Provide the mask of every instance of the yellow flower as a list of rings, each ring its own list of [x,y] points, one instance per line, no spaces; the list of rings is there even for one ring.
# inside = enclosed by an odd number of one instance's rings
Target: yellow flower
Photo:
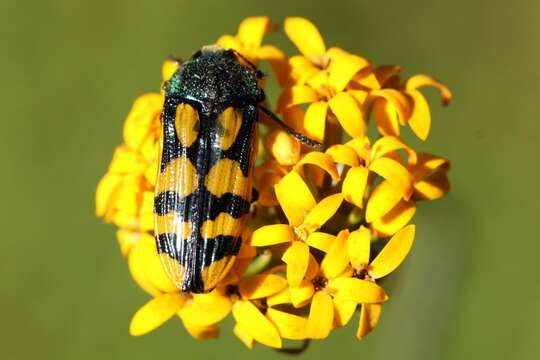
[[[350,233],[345,229],[338,234],[327,253],[322,260],[319,266],[316,260],[310,254],[309,268],[304,279],[297,287],[290,287],[291,300],[295,306],[300,307],[311,302],[307,327],[307,336],[314,339],[325,338],[333,328],[346,325],[353,315],[358,304],[380,303],[386,301],[388,295],[374,281],[357,278],[355,273],[350,266],[347,250],[347,240]]]
[[[275,160],[268,160],[256,168],[255,173],[256,186],[260,194],[259,203],[264,206],[275,206],[279,204],[273,190],[274,186],[280,182],[284,176],[288,174],[292,169],[300,174],[304,172],[305,165],[313,165],[310,174],[320,182],[324,177],[325,172],[330,175],[333,181],[339,181],[339,175],[336,167],[330,156],[321,152],[313,151],[306,154],[298,161],[294,155],[294,166],[284,164],[288,158],[292,164],[293,157],[288,155],[294,152],[286,148],[282,148],[272,152],[272,154],[276,153]],[[275,145],[270,142],[270,147]]]
[[[283,84],[287,79],[288,65],[285,56],[281,50],[274,46],[270,45],[262,45],[262,41],[266,33],[273,31],[273,25],[267,16],[261,16],[257,17],[249,17],[242,21],[239,26],[237,36],[228,35],[224,35],[219,38],[216,43],[226,49],[233,49],[240,53],[249,61],[255,65],[260,60],[267,61],[271,66],[277,78],[279,84]]]
[[[410,221],[416,210],[416,204],[412,199],[414,188],[414,178],[408,168],[402,164],[402,160],[397,151],[403,151],[409,168],[417,165],[417,153],[395,136],[384,136],[371,145],[368,138],[356,138],[344,144],[337,144],[327,149],[326,153],[330,155],[336,163],[349,167],[345,175],[341,190],[345,200],[350,203],[365,211],[363,216],[366,222],[371,224],[373,231],[382,236],[390,236]],[[379,177],[382,181],[375,187]]]
[[[120,227],[133,230],[153,230],[153,219],[141,219],[147,212],[147,208],[143,209],[143,203],[153,200],[153,187],[155,183],[155,175],[157,171],[157,159],[160,133],[161,129],[159,120],[163,104],[163,95],[156,93],[148,93],[138,98],[134,103],[126,119],[123,131],[124,145],[117,148],[106,175],[101,179],[96,192],[96,215],[104,218],[107,222],[111,222]],[[163,65],[163,76],[168,76],[173,66],[169,60]]]
[[[116,149],[113,159],[106,175],[101,179],[96,192],[96,214],[103,217],[107,222],[111,222],[120,227],[133,230],[137,230],[141,228],[140,219],[140,213],[145,192],[150,189],[149,181],[147,171],[150,166],[141,154],[129,150],[127,147],[123,146]]]
[[[164,99],[163,91],[144,95],[136,100],[124,124],[123,143],[117,147],[107,172],[98,185],[96,193],[96,214],[117,226],[117,239],[133,280],[153,298],[134,313],[129,330],[134,337],[154,330],[173,317],[178,317],[189,334],[199,340],[219,336],[219,323],[231,314],[235,321],[233,332],[250,349],[255,342],[277,349],[283,348],[283,340],[324,339],[332,330],[347,325],[360,305],[357,339],[361,339],[377,326],[387,294],[376,282],[392,273],[408,255],[414,239],[415,226],[409,224],[422,200],[436,200],[449,191],[449,160],[424,152],[418,152],[400,139],[400,127],[408,125],[419,139],[426,140],[431,127],[430,107],[419,89],[428,85],[438,89],[446,105],[453,95],[445,85],[426,75],[415,75],[402,82],[398,64],[374,68],[366,59],[336,47],[328,48],[316,27],[304,18],[294,17],[285,19],[285,32],[301,53],[287,59],[282,51],[271,45],[262,45],[264,36],[275,29],[267,16],[249,17],[240,23],[237,35],[223,35],[216,43],[238,52],[243,62],[269,61],[283,89],[276,108],[289,126],[324,143],[325,148],[318,151],[302,146],[283,129],[268,131],[260,142],[264,144],[254,171],[253,182],[260,195],[253,205],[248,229],[244,229],[242,245],[231,270],[212,292],[204,294],[181,293],[164,271],[154,238],[154,191],[162,129],[160,117]],[[162,66],[162,81],[166,82],[182,64],[170,58]],[[368,120],[372,112],[380,138],[370,140],[367,130]],[[383,244],[372,248],[372,242]]]
[[[280,276],[270,273],[256,275],[242,278],[236,286],[229,285],[227,289],[233,302],[232,314],[236,322],[234,332],[244,343],[247,347],[251,348],[254,340],[271,347],[282,348],[282,338],[297,340],[306,339],[305,331],[307,322],[305,318],[273,308],[267,303],[266,299],[286,290],[288,282]]]
[[[353,276],[357,278],[369,281],[374,281],[386,276],[396,269],[406,257],[412,246],[415,234],[415,225],[409,225],[402,229],[393,236],[375,258],[370,262],[370,255],[371,234],[368,228],[362,227],[355,231],[353,231],[347,239],[346,250],[348,256],[348,260],[352,266],[353,270]],[[381,307],[377,304],[371,304],[366,306],[362,306],[359,325],[357,333],[357,337],[361,339],[371,331],[376,324],[380,315]]]
[[[450,185],[447,176],[450,166],[449,160],[427,153],[418,153],[418,162],[409,166],[409,170],[413,177],[414,187],[414,191],[413,198],[416,200],[434,200],[440,198],[450,190]]]
[[[290,59],[292,83],[280,96],[277,107],[278,112],[282,113],[288,108],[296,105],[309,103],[303,124],[307,134],[319,141],[324,141],[327,117],[338,122],[349,135],[353,137],[364,136],[366,124],[359,101],[365,99],[365,91],[345,88],[357,73],[367,70],[369,73],[370,65],[367,60],[359,56],[351,54],[339,48],[326,49],[323,39],[315,26],[306,19],[297,17],[285,19],[285,30],[288,36],[304,56],[296,56]]]
[[[297,286],[303,279],[308,267],[309,257],[309,245],[324,251],[329,248],[335,236],[317,231],[335,214],[342,202],[341,194],[330,195],[317,203],[306,183],[296,171],[292,171],[281,179],[275,187],[277,199],[290,224],[279,224],[263,226],[253,233],[252,242],[253,246],[268,246],[283,243],[290,243],[282,258],[287,265],[287,280],[291,286]]]
[[[376,70],[376,72],[386,88],[372,91],[369,95],[368,104],[373,103],[373,112],[376,120],[378,131],[383,135],[389,135],[400,136],[400,125],[404,125],[408,124],[411,129],[420,139],[424,140],[428,137],[431,126],[431,116],[429,106],[426,99],[418,89],[422,87],[429,86],[435,87],[440,91],[444,105],[448,105],[452,97],[450,90],[443,84],[426,75],[415,75],[405,81],[403,85],[399,85],[399,79],[397,76],[400,68],[396,66],[394,67],[387,67]]]

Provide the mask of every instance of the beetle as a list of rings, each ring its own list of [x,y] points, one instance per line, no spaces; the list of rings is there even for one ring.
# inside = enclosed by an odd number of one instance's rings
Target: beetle
[[[252,199],[252,174],[257,153],[259,112],[277,122],[299,141],[313,147],[321,144],[294,131],[261,104],[265,99],[265,93],[257,82],[263,75],[256,67],[236,51],[224,49],[216,44],[204,47],[183,64],[164,85],[165,98],[161,116],[162,124],[162,137],[154,203],[155,234],[157,249],[166,273],[172,281],[181,291],[199,293],[211,291],[226,275],[232,266],[242,244],[242,233],[246,223]]]

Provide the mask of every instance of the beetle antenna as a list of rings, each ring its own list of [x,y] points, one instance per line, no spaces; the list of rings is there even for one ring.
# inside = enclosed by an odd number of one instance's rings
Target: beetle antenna
[[[263,106],[259,106],[259,109],[271,119],[284,129],[287,133],[294,137],[298,141],[310,147],[320,149],[322,148],[323,144],[317,141],[297,132],[286,124],[280,119],[271,111]]]

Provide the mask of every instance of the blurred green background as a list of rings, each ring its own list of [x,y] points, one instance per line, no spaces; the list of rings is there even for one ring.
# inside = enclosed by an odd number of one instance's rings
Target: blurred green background
[[[132,314],[149,298],[131,279],[114,237],[114,228],[94,217],[94,187],[106,170],[115,146],[121,142],[121,126],[133,100],[140,94],[159,89],[161,61],[170,53],[185,57],[225,33],[235,33],[238,22],[246,16],[265,14],[280,22],[287,15],[302,15],[317,23],[328,45],[337,45],[371,59],[374,64],[400,63],[409,75],[423,71],[445,81],[456,94],[451,107],[443,109],[435,90],[428,90],[434,122],[430,139],[419,147],[451,159],[452,193],[438,202],[422,203],[413,222],[419,225],[413,251],[395,278],[384,285],[391,294],[378,329],[361,343],[354,339],[356,320],[324,341],[313,343],[304,356],[313,359],[353,357],[359,359],[538,359],[540,355],[540,294],[538,285],[540,240],[538,226],[540,124],[538,120],[540,44],[540,1],[327,1],[93,1],[2,1],[0,5],[0,101],[2,105],[0,144],[2,203],[0,216],[3,232],[0,247],[0,359],[201,359],[220,356],[233,359],[278,358],[283,356],[260,346],[249,352],[230,332],[230,321],[222,328],[222,338],[206,342],[192,341],[176,319],[146,337],[131,338],[126,331]],[[269,38],[290,53],[294,50],[280,33]]]

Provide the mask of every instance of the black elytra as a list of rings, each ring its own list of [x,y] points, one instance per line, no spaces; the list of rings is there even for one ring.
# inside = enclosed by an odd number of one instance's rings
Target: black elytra
[[[238,163],[243,175],[247,178],[253,165],[253,152],[256,147],[254,143],[258,116],[258,105],[265,97],[263,90],[259,87],[257,71],[241,63],[233,50],[225,50],[218,46],[207,46],[182,65],[165,85],[165,100],[162,114],[163,138],[160,169],[161,174],[175,158],[184,157],[190,161],[196,171],[197,185],[192,193],[184,197],[174,191],[174,186],[157,186],[154,207],[155,216],[172,215],[180,222],[187,221],[192,232],[187,239],[180,239],[178,233],[156,228],[156,240],[158,252],[167,255],[178,262],[183,269],[180,282],[176,284],[183,291],[198,293],[212,290],[203,275],[203,270],[214,262],[237,254],[241,244],[241,237],[218,234],[212,238],[203,238],[199,230],[206,220],[215,220],[219,214],[224,213],[235,219],[240,219],[249,212],[250,196],[244,197],[227,192],[218,197],[207,189],[205,182],[210,169],[221,159],[229,159]],[[198,112],[197,139],[186,148],[179,140],[175,123],[177,109],[180,104],[189,104]],[[217,120],[221,113],[229,107],[237,109],[242,113],[241,125],[233,144],[224,150],[218,140],[223,130],[219,128]],[[253,189],[249,188],[244,193],[251,194]],[[245,226],[239,220],[238,226]]]
[[[261,73],[239,53],[215,45],[204,47],[183,64],[164,85],[165,99],[162,114],[163,138],[160,164],[154,202],[156,225],[155,233],[158,253],[167,255],[167,259],[162,258],[165,270],[173,281],[182,291],[200,293],[210,291],[227,272],[239,251],[242,242],[241,235],[252,200],[252,172],[256,156],[259,109],[277,123],[298,140],[310,146],[321,145],[283,124],[273,113],[259,105],[265,100],[265,95],[258,83]],[[241,175],[231,177],[222,172],[223,181],[216,186],[225,192],[214,193],[206,186],[212,168],[220,169],[219,164],[224,161],[239,167]],[[187,105],[196,110],[196,129],[178,128],[178,111],[181,104]],[[223,129],[218,120],[224,113],[232,108],[240,119],[239,129]],[[183,184],[193,167],[196,187],[184,197],[180,194],[191,185]],[[172,180],[164,175],[175,159],[182,160]],[[225,148],[222,141],[224,133],[237,131],[231,144]],[[184,144],[179,140],[179,131],[196,138],[192,143]],[[207,234],[208,223],[212,223],[212,237]],[[183,231],[189,226],[188,236]],[[168,222],[171,217],[175,220]]]

